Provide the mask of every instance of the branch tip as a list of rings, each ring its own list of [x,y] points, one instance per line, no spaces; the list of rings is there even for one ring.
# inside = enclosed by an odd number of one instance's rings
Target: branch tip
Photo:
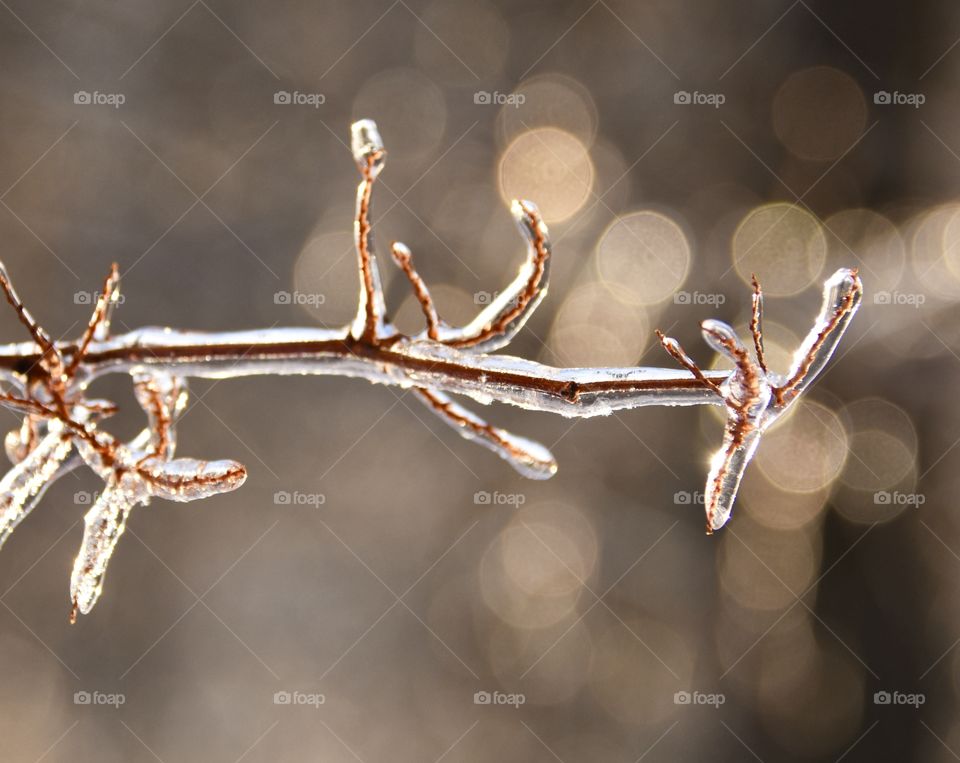
[[[440,320],[427,286],[414,267],[412,261],[412,253],[407,246],[399,242],[394,242],[391,246],[391,251],[394,261],[404,273],[418,301],[427,324],[427,334],[430,339],[435,341],[439,339]]]
[[[667,337],[662,331],[656,328],[655,333],[665,351],[696,378],[709,387],[717,394],[722,396],[720,386],[714,381],[706,377],[698,365],[685,351],[677,340],[671,337]]]
[[[750,329],[754,344],[757,361],[764,373],[768,373],[768,368],[766,362],[763,335],[762,331],[763,317],[763,296],[760,283],[756,275],[752,273],[751,280],[753,288]]]
[[[369,119],[361,119],[351,124],[351,150],[355,161],[363,175],[373,180],[382,169],[385,162],[386,151],[376,123]]]

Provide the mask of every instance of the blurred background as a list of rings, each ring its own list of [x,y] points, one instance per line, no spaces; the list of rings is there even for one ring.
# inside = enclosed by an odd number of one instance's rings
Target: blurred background
[[[157,504],[134,513],[95,611],[69,627],[68,575],[97,480],[86,471],[60,480],[0,555],[0,727],[7,761],[748,761],[945,761],[960,758],[960,520],[955,497],[960,471],[960,196],[959,10],[952,2],[508,2],[504,0],[53,3],[0,2],[0,225],[4,260],[29,307],[55,336],[78,335],[109,263],[121,263],[124,298],[115,329],[160,325],[215,330],[281,325],[340,326],[353,315],[357,293],[351,232],[356,171],[347,147],[352,119],[376,119],[390,154],[375,197],[375,237],[408,243],[448,322],[465,322],[511,278],[524,253],[507,208],[517,195],[539,203],[555,241],[551,294],[509,352],[554,365],[672,365],[652,336],[659,326],[709,366],[697,325],[709,316],[746,326],[752,271],[766,286],[768,357],[782,371],[819,309],[821,282],[839,266],[859,266],[867,296],[832,364],[794,412],[768,433],[746,477],[731,525],[713,537],[703,535],[703,481],[722,426],[715,410],[649,408],[581,422],[496,406],[483,412],[494,422],[552,447],[561,469],[550,482],[526,482],[490,453],[464,442],[401,392],[335,377],[198,382],[180,429],[181,455],[241,460],[251,473],[243,490],[195,505]],[[95,389],[125,407],[110,429],[127,436],[142,426],[127,378],[110,377]],[[418,331],[422,320],[403,280],[382,262],[391,308],[401,329]],[[26,339],[11,313],[2,313],[3,341]]]

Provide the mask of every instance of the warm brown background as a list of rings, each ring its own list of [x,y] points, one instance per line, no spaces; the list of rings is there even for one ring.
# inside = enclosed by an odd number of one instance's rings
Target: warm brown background
[[[525,482],[490,454],[463,442],[398,392],[343,379],[254,379],[194,385],[194,403],[180,426],[181,454],[242,459],[251,475],[241,492],[186,506],[161,503],[135,513],[93,614],[68,627],[68,571],[80,540],[84,495],[98,488],[89,472],[60,481],[0,553],[0,758],[18,761],[747,761],[946,761],[959,757],[960,527],[956,505],[960,454],[958,217],[960,14],[951,3],[498,2],[494,1],[46,3],[6,0],[0,8],[0,225],[4,259],[27,302],[55,335],[76,334],[88,310],[74,295],[94,290],[112,260],[125,271],[118,329],[154,324],[214,330],[280,324],[338,325],[350,317],[356,289],[349,238],[356,173],[344,144],[352,118],[376,118],[391,154],[376,199],[378,240],[409,243],[447,318],[464,321],[477,309],[472,295],[506,284],[522,254],[504,200],[519,191],[542,204],[557,243],[550,297],[510,350],[554,364],[670,364],[652,342],[653,327],[669,329],[699,359],[710,361],[695,327],[705,317],[745,321],[751,268],[768,282],[771,353],[781,369],[819,304],[819,283],[838,265],[860,265],[868,296],[836,360],[799,411],[764,440],[728,530],[706,539],[701,507],[676,496],[702,490],[706,459],[719,440],[718,420],[706,410],[647,409],[579,423],[497,407],[489,417],[554,448],[561,472],[548,483]],[[126,379],[112,378],[98,389],[127,407],[114,429],[129,434],[139,426]],[[419,326],[403,284],[387,271],[389,297],[405,329]],[[522,708],[474,705],[477,690],[524,693]],[[75,691],[122,692],[122,708],[74,705]],[[324,694],[322,708],[274,705],[277,690]],[[923,707],[874,705],[875,691],[924,693]],[[673,704],[680,690],[724,694],[722,708]],[[274,104],[277,90],[324,94],[322,107]],[[525,94],[522,107],[475,104],[476,91]],[[921,107],[874,104],[876,91],[924,94]],[[121,107],[74,104],[78,90],[124,95]],[[724,94],[723,106],[674,104],[678,91]],[[876,504],[876,490],[923,496],[920,508]],[[324,495],[323,505],[276,505],[275,492]],[[523,506],[475,504],[478,490],[523,497]],[[276,304],[279,290],[324,302],[315,308]],[[3,338],[24,339],[11,314],[2,313]],[[874,303],[881,290],[922,307]],[[719,303],[676,304],[679,289]]]

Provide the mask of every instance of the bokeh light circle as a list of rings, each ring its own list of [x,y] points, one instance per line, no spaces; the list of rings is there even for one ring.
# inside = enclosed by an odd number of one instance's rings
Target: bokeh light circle
[[[884,216],[870,209],[855,208],[841,211],[827,218],[823,225],[828,245],[828,257],[831,268],[848,267],[860,267],[862,276],[870,281],[871,292],[894,291],[902,278],[906,261],[906,245],[896,226]]]
[[[826,258],[827,242],[821,225],[813,215],[796,205],[777,202],[755,208],[741,222],[734,234],[732,248],[733,264],[739,276],[749,285],[753,273],[760,279],[765,293],[771,296],[788,296],[798,293],[819,279]]]
[[[352,233],[348,230],[321,232],[309,238],[303,246],[294,266],[293,285],[290,300],[324,325],[339,326],[349,320],[356,310],[357,292],[359,288]]]
[[[650,340],[649,322],[645,309],[628,304],[615,298],[603,283],[589,282],[571,290],[559,309],[552,325],[547,343],[549,354],[547,361],[570,367],[611,367],[635,365]]]
[[[502,620],[517,628],[543,628],[558,622],[573,611],[586,583],[593,574],[598,556],[598,541],[593,528],[581,513],[572,507],[557,503],[549,503],[524,508],[522,514],[504,528],[489,546],[481,561],[480,575],[481,591],[487,606]]]
[[[769,480],[783,490],[797,492],[809,492],[821,490],[832,482],[840,473],[847,457],[847,433],[839,417],[832,411],[819,403],[802,398],[795,406],[794,410],[766,433],[755,458],[758,467]]]
[[[818,66],[793,73],[782,85],[773,99],[772,114],[774,130],[785,147],[800,159],[823,161],[837,159],[853,146],[865,128],[867,115],[866,101],[860,87],[852,77],[832,67]]]
[[[499,112],[497,125],[502,139],[507,143],[526,131],[535,128],[552,127],[561,129],[573,135],[585,145],[591,146],[595,138],[598,124],[597,110],[589,91],[583,84],[569,76],[555,73],[547,73],[532,77],[522,82],[511,93],[518,97],[518,106],[505,105]]]
[[[600,239],[595,254],[598,273],[607,287],[620,298],[627,302],[643,305],[654,305],[672,297],[687,278],[691,261],[691,249],[684,231],[674,220],[657,211],[643,210],[621,216],[610,225]]]
[[[500,160],[499,174],[501,194],[506,202],[516,199],[526,199],[536,203],[547,223],[566,220],[582,208],[590,196],[594,178],[594,166],[585,145],[572,134],[556,128],[539,128],[522,133],[509,145]]]

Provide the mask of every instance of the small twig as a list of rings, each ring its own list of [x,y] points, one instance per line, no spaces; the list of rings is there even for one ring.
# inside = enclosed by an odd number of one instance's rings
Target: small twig
[[[657,329],[655,333],[664,349],[681,365],[685,367],[696,378],[708,386],[722,398],[722,393],[719,385],[714,381],[707,378],[697,364],[683,349],[679,342],[673,338],[665,336],[663,332]]]
[[[88,349],[91,342],[103,323],[106,322],[119,284],[119,271],[117,263],[113,263],[109,272],[105,279],[101,293],[97,297],[95,307],[86,329],[81,339],[77,350],[72,357],[64,372],[68,378],[74,375]]]
[[[753,287],[751,321],[750,322],[750,329],[753,340],[758,364],[764,373],[768,372],[765,358],[763,334],[762,335],[763,312],[763,296],[760,284],[755,274],[751,276],[751,282]]]
[[[862,288],[857,269],[837,271],[826,283],[823,306],[814,327],[798,350],[788,380],[783,384],[773,389],[778,405],[784,405],[799,394],[823,368],[862,300]]]
[[[49,387],[52,393],[62,385],[63,369],[63,356],[55,346],[54,342],[33,318],[20,299],[13,287],[5,267],[0,262],[0,286],[8,302],[14,309],[20,322],[24,325],[41,351],[38,361],[45,372],[44,384]]]
[[[488,351],[505,346],[520,329],[546,295],[550,251],[547,230],[537,207],[530,201],[515,200],[510,207],[520,232],[528,241],[528,257],[515,278],[469,325],[441,340],[446,345],[463,349],[479,348]]]
[[[440,321],[428,288],[414,267],[412,261],[412,254],[409,248],[399,242],[394,242],[391,248],[393,259],[405,274],[418,301],[427,324],[427,336],[431,339],[436,341],[439,337]]]
[[[370,344],[376,344],[380,335],[385,312],[380,275],[370,241],[370,209],[373,187],[376,179],[382,169],[386,154],[376,124],[369,120],[361,120],[352,126],[352,151],[363,178],[358,188],[355,227],[355,241],[358,258],[361,286],[361,296],[356,329],[360,329],[356,338]]]

